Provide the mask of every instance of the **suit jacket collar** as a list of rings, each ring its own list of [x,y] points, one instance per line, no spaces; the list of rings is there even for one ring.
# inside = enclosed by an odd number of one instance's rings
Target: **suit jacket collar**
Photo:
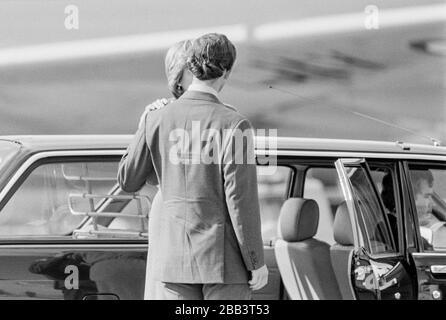
[[[188,90],[206,92],[214,95],[218,98],[219,97],[218,93],[213,87],[200,83],[193,83],[189,85]]]
[[[214,95],[206,92],[190,90],[188,90],[178,99],[180,100],[184,99],[197,100],[201,100],[220,104],[224,104]]]

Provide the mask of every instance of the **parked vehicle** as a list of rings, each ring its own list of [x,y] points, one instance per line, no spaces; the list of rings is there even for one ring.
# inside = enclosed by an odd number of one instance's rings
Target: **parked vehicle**
[[[446,147],[368,141],[288,138],[277,138],[277,150],[264,150],[257,144],[258,178],[265,257],[270,272],[268,285],[254,294],[253,299],[443,299],[446,286],[446,240],[442,233],[446,219]],[[0,138],[0,299],[143,299],[150,204],[158,188],[148,185],[135,194],[124,193],[116,183],[118,163],[131,139],[130,135],[80,135],[76,136],[4,136]],[[272,172],[264,165],[266,157],[277,156],[277,168]],[[419,175],[432,177],[427,187],[414,180]],[[426,223],[426,214],[435,219],[435,228]],[[421,197],[426,199],[427,212],[422,212]]]

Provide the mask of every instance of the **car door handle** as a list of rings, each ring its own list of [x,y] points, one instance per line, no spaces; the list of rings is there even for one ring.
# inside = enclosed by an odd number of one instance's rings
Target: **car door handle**
[[[433,274],[446,274],[446,265],[432,265],[430,268],[430,272]]]
[[[390,279],[392,280],[386,281],[380,281],[379,288],[379,290],[384,290],[392,286],[397,284],[398,282],[399,281],[395,278]]]

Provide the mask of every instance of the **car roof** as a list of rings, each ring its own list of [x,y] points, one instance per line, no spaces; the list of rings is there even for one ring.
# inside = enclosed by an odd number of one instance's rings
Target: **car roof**
[[[337,139],[304,138],[292,137],[277,137],[276,144],[278,150],[289,150],[352,152],[383,153],[421,154],[438,155],[446,155],[446,147],[439,146],[398,142],[363,140]],[[0,136],[0,140],[6,140],[20,144],[29,151],[70,150],[101,149],[123,149],[127,147],[134,135],[123,135],[125,134],[111,135],[104,134],[102,135],[30,135]],[[273,138],[256,137],[256,145],[257,149],[274,148]]]
[[[121,149],[126,147],[129,143],[131,141],[132,135],[18,135],[12,136],[0,136],[0,140],[6,140],[21,144],[24,149],[31,151],[67,150],[104,149]]]

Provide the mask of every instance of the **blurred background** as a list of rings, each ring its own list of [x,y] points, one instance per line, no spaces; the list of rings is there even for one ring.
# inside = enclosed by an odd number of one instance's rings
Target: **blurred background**
[[[27,0],[0,0],[0,134],[101,134],[134,133],[139,117],[147,104],[158,98],[169,97],[164,72],[164,55],[168,47],[177,41],[210,32],[224,32],[238,47],[238,59],[229,84],[222,93],[222,100],[237,107],[258,128],[276,128],[281,136],[344,138],[430,143],[429,136],[446,142],[446,2],[435,0],[338,0],[334,1],[310,0],[246,0],[242,1],[180,0],[146,1],[140,0]]]

